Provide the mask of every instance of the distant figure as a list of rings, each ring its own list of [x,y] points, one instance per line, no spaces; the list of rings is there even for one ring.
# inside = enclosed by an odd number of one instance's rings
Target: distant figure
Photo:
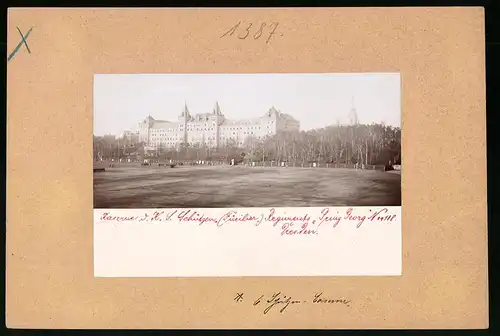
[[[386,165],[385,170],[386,171],[390,171],[394,170],[394,168],[392,164],[392,161],[388,161],[390,162]]]
[[[231,159],[231,165],[234,166],[235,164],[235,159],[233,159],[235,158]]]

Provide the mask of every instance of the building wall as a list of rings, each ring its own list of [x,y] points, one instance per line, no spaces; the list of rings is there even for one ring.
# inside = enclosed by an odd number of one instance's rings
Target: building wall
[[[277,110],[273,107],[260,118],[235,120],[226,119],[222,113],[217,103],[212,112],[207,113],[191,115],[186,105],[177,120],[173,122],[156,120],[150,116],[138,124],[138,140],[152,147],[177,148],[184,142],[192,146],[206,146],[212,148],[222,147],[228,145],[244,146],[246,141],[250,138],[261,140],[282,131],[299,131],[300,123],[292,117]]]
[[[138,141],[139,143],[139,135],[140,134],[129,131],[125,131],[122,135],[119,140],[119,143],[124,146],[129,146],[137,143]]]

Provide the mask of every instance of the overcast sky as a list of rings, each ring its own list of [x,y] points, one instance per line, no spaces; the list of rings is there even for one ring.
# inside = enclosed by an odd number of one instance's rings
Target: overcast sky
[[[400,103],[400,76],[396,73],[374,73],[352,74],[202,74],[129,74],[119,75],[99,74],[94,77],[94,135],[114,134],[118,135],[125,130],[136,130],[138,122],[150,115],[156,119],[176,121],[186,102],[191,114],[211,112],[217,100],[223,113],[229,119],[252,118],[263,116],[272,106],[300,121],[301,131],[336,124],[338,118],[341,124],[347,123],[353,99],[360,123],[384,122],[385,124],[400,127],[401,110]]]

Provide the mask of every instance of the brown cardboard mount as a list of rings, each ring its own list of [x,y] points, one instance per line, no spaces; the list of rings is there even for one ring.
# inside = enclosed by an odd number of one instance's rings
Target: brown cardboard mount
[[[9,328],[302,328],[347,329],[386,328],[488,328],[486,181],[485,91],[485,43],[483,8],[428,8],[167,9],[45,9],[15,8],[8,11],[8,53],[15,49],[21,39],[17,26],[23,34],[33,28],[26,40],[30,54],[23,44],[8,62],[7,177],[6,321]],[[197,278],[93,278],[93,193],[92,189],[93,75],[97,73],[321,73],[325,72],[400,72],[402,85],[402,117],[404,165],[402,178],[403,276],[397,277]],[[295,297],[310,296],[314,291],[352,300],[349,308],[332,305],[310,305],[266,315],[249,304],[236,304],[233,298],[239,291],[250,297],[280,291]],[[261,22],[279,22],[277,32],[267,44],[264,38],[220,37],[239,21],[259,26]]]

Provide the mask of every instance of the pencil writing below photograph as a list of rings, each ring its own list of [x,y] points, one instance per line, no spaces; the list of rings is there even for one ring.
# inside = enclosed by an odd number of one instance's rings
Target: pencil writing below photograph
[[[93,170],[96,274],[103,276],[182,276],[309,275],[401,275],[400,233],[402,155],[401,148],[400,77],[398,73],[322,73],[318,74],[114,74],[94,75],[94,105]],[[360,255],[347,261],[334,256],[328,266],[319,261],[276,265],[281,257],[257,250],[256,246],[268,243],[283,253],[302,258],[325,253],[337,256],[364,248],[372,251],[367,258]],[[182,246],[187,239],[195,245],[188,250]],[[295,240],[293,246],[286,242],[285,237]]]

